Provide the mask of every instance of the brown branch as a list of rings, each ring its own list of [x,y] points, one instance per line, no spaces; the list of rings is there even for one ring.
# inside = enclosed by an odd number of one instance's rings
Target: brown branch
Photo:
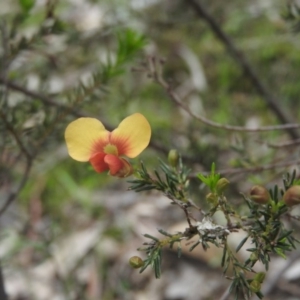
[[[4,279],[2,270],[2,266],[0,263],[0,299],[2,300],[6,300],[8,299],[7,295],[5,291]]]
[[[2,63],[0,72],[0,76],[6,76],[7,71],[11,62],[8,58],[9,58],[9,35],[7,31],[7,25],[5,20],[3,18],[0,22],[0,26],[1,38],[3,52],[1,62]]]
[[[29,177],[29,173],[32,165],[32,159],[27,158],[25,169],[22,177],[20,181],[18,186],[15,191],[11,192],[5,201],[4,204],[0,210],[0,218],[5,211],[6,211],[9,206],[15,199],[21,191],[22,189],[25,185]]]
[[[300,160],[293,160],[289,161],[285,161],[277,163],[261,166],[257,167],[245,168],[228,169],[218,170],[218,173],[222,175],[231,175],[243,173],[255,173],[273,169],[278,168],[285,168],[294,165],[298,165],[300,164]],[[198,174],[192,174],[188,177],[192,178],[196,178]],[[211,173],[209,172],[202,172],[200,173],[205,175]]]
[[[4,78],[0,77],[0,83],[13,90],[19,92],[32,98],[37,99],[44,103],[58,108],[67,110],[74,115],[78,117],[82,117],[84,113],[79,112],[75,109],[71,107],[57,102],[48,97],[36,92],[32,91],[29,90],[11,81]]]
[[[6,128],[13,136],[15,139],[19,147],[22,152],[27,158],[27,159],[31,159],[31,155],[32,156],[23,144],[23,143],[20,138],[18,134],[15,130],[13,126],[9,123],[4,113],[0,111],[0,116],[3,121]]]
[[[294,139],[296,140],[292,140],[283,142],[277,144],[267,143],[267,146],[271,148],[277,148],[292,147],[300,144],[300,139]]]
[[[197,0],[187,0],[186,3],[191,6],[200,18],[204,19],[216,36],[226,47],[228,51],[236,62],[243,69],[244,73],[249,79],[258,92],[271,110],[274,112],[277,117],[283,124],[288,123],[292,123],[288,115],[279,104],[281,102],[276,98],[275,98],[262,82],[261,80],[251,65],[245,57],[240,50],[237,49],[232,40],[228,37],[215,20],[209,13],[205,8],[201,1]],[[300,137],[299,132],[294,129],[296,128],[286,127],[285,129],[291,137],[291,138],[296,139]]]
[[[183,103],[181,99],[177,93],[173,90],[169,83],[166,82],[162,76],[161,72],[158,68],[157,62],[154,57],[148,57],[149,76],[157,83],[162,87],[163,87],[170,98],[176,105],[180,107],[187,112],[190,116],[199,121],[205,124],[215,128],[231,131],[248,132],[261,132],[265,131],[286,130],[300,128],[300,124],[287,124],[268,126],[261,127],[255,128],[249,128],[241,126],[236,126],[218,123],[210,120],[202,116],[197,115],[191,111],[189,107]]]

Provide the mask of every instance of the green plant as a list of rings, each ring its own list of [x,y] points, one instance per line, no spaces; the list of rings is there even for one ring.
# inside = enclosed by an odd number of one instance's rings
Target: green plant
[[[131,185],[129,189],[138,192],[153,190],[159,191],[171,200],[171,204],[175,205],[184,212],[188,226],[184,232],[170,233],[160,228],[159,232],[165,237],[161,239],[148,234],[143,235],[148,239],[139,250],[145,252],[147,256],[140,268],[141,273],[149,266],[153,267],[156,278],[161,277],[162,248],[167,247],[177,247],[179,258],[181,254],[181,244],[186,243],[192,238],[196,236],[198,240],[189,247],[191,252],[198,246],[202,246],[204,250],[209,250],[211,244],[223,249],[223,255],[221,263],[225,275],[229,272],[228,278],[232,281],[230,290],[237,300],[241,295],[245,299],[249,299],[254,292],[261,300],[263,296],[260,289],[265,277],[265,273],[256,273],[253,268],[258,261],[264,265],[267,273],[272,254],[276,254],[285,258],[287,253],[296,248],[295,244],[299,241],[293,236],[293,231],[287,228],[283,221],[288,214],[288,207],[282,199],[285,190],[295,183],[296,173],[286,174],[283,180],[284,184],[282,190],[275,186],[270,191],[270,200],[263,204],[254,202],[246,195],[242,196],[248,208],[247,212],[240,212],[225,195],[225,189],[229,186],[229,181],[216,172],[214,162],[209,175],[197,174],[198,179],[208,187],[209,191],[206,197],[195,203],[189,196],[189,170],[185,167],[180,157],[178,164],[170,166],[160,160],[159,171],[155,170],[150,173],[142,162],[136,174],[137,179],[129,181]],[[228,243],[229,234],[242,230],[248,234],[240,242],[236,249],[232,249]],[[249,256],[245,261],[241,261],[236,254],[244,246],[248,239],[253,246],[247,249]],[[214,217],[216,212],[222,212],[226,220],[226,225],[215,224]],[[200,220],[192,216],[193,209],[201,213]],[[203,209],[208,206],[208,210]]]

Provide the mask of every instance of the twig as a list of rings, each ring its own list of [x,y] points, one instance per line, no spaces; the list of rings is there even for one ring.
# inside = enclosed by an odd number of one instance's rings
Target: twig
[[[0,77],[0,84],[2,84],[12,89],[30,97],[36,99],[38,99],[45,104],[51,105],[61,109],[67,110],[74,115],[78,117],[80,117],[84,116],[84,114],[71,107],[57,102],[48,97],[41,94],[27,89],[9,80],[7,80],[2,77]]]
[[[29,173],[32,165],[32,159],[27,158],[25,169],[22,177],[18,186],[14,192],[11,192],[4,203],[4,204],[0,210],[0,218],[2,215],[6,210],[12,202],[13,202],[20,192],[25,185],[29,177]]]
[[[5,115],[5,114],[0,111],[0,116],[3,121],[5,125],[7,130],[12,134],[16,141],[19,147],[22,152],[27,158],[27,159],[31,159],[31,155],[32,156],[28,150],[26,148],[23,143],[18,134],[15,130],[13,126],[9,123]]]
[[[149,76],[153,78],[153,80],[163,87],[173,102],[187,112],[190,116],[199,121],[203,123],[212,127],[230,131],[249,132],[261,132],[265,131],[286,130],[300,128],[300,124],[287,124],[268,126],[261,127],[255,128],[249,128],[241,126],[236,126],[224,124],[217,123],[210,120],[202,116],[197,115],[191,111],[189,107],[182,103],[181,99],[179,96],[172,88],[163,78],[160,71],[158,68],[156,60],[154,57],[149,57],[148,60],[149,72],[150,72]]]
[[[172,202],[176,204],[184,211],[189,228],[193,228],[194,227],[191,222],[191,219],[195,220],[194,217],[192,217],[188,210],[188,204],[176,199],[172,195],[167,193],[166,195]]]
[[[267,143],[267,146],[271,148],[279,148],[290,147],[295,146],[300,144],[300,139],[294,139],[296,140],[292,140],[283,142],[277,144]]]
[[[2,269],[2,265],[0,263],[0,299],[3,300],[8,300],[8,299],[7,295],[5,291],[4,280]]]
[[[1,62],[2,64],[0,72],[0,76],[6,76],[7,70],[10,64],[10,60],[8,59],[9,55],[9,40],[7,30],[6,21],[2,19],[0,23],[1,39],[3,50],[2,60]]]
[[[222,175],[229,175],[243,173],[254,173],[269,170],[277,168],[284,168],[293,165],[298,165],[300,164],[300,160],[292,160],[290,161],[286,161],[272,164],[255,167],[247,168],[228,169],[218,170],[218,173]],[[197,177],[197,174],[192,174],[191,173],[190,178],[194,178]],[[210,173],[208,172],[200,172],[205,175],[208,174]]]
[[[236,62],[238,63],[243,70],[245,75],[247,76],[263,99],[278,118],[282,123],[291,123],[290,119],[287,114],[279,104],[279,101],[271,93],[262,82],[261,80],[251,65],[247,60],[240,50],[237,49],[233,42],[225,33],[218,24],[201,3],[199,0],[187,0],[186,2],[192,7],[199,17],[205,20],[219,40],[225,45],[228,51]],[[294,140],[299,138],[299,133],[293,128],[289,127],[284,128]]]

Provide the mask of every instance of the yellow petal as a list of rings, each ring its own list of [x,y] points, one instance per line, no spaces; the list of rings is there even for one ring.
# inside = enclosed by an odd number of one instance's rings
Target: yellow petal
[[[98,152],[102,152],[102,148],[106,145],[108,141],[109,131],[107,131],[102,123],[98,120],[94,118],[79,118],[68,125],[65,131],[65,138],[69,154],[72,158],[78,161],[84,162],[89,160],[92,155]]]
[[[151,128],[149,123],[143,115],[139,113],[136,113],[124,119],[115,130],[111,133],[110,142],[118,148],[118,155],[125,155],[131,158],[135,157],[141,153],[148,145],[150,140],[151,134]]]

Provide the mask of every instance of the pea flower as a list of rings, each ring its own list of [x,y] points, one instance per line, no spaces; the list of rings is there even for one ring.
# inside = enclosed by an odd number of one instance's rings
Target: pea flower
[[[111,132],[105,129],[104,125],[98,120],[94,118],[90,118],[82,117],[70,123],[65,130],[65,138],[69,155],[75,160],[82,162],[90,162],[96,172],[100,173],[109,170],[110,175],[118,177],[125,177],[129,176],[133,173],[133,169],[130,163],[123,156],[133,158],[137,156],[148,146],[151,135],[151,128],[145,117],[139,112],[129,116],[122,121],[117,128]]]

